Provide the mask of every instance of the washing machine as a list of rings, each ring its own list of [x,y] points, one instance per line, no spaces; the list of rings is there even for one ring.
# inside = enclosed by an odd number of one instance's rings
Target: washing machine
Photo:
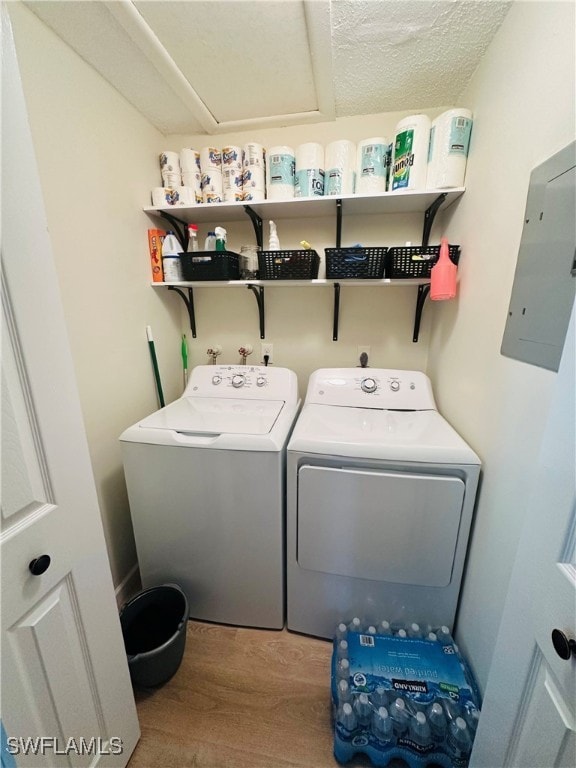
[[[172,581],[180,585],[187,595],[191,618],[234,625],[281,629],[285,619],[285,475],[286,445],[299,409],[296,375],[288,369],[275,367],[207,365],[194,367],[182,397],[127,429],[120,437],[125,474],[142,584],[144,588]]]
[[[356,616],[369,625],[383,620],[447,626],[453,629],[481,465],[477,455],[438,412],[428,376],[416,371],[362,368],[317,369],[310,378],[305,401],[287,448],[287,629],[329,638],[340,620]]]

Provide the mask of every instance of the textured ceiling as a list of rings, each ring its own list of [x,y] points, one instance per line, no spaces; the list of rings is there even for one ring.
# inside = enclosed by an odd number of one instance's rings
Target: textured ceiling
[[[26,5],[78,53],[163,133],[216,133],[238,129],[317,121],[364,114],[441,107],[456,103],[512,3],[498,0],[209,0],[68,0],[26,1]]]

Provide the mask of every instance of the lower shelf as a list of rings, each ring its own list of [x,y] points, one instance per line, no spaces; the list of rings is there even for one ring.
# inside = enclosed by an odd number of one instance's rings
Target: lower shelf
[[[411,278],[409,279],[378,279],[374,280],[366,279],[361,280],[349,279],[334,280],[330,279],[298,280],[248,280],[218,281],[172,282],[151,282],[152,287],[159,288],[167,288],[179,294],[185,303],[189,317],[192,336],[196,338],[196,325],[193,296],[193,288],[219,288],[238,287],[250,289],[254,294],[258,305],[260,334],[261,339],[265,339],[264,287],[314,287],[331,286],[334,291],[333,340],[338,341],[340,297],[341,286],[368,287],[401,287],[418,286],[418,292],[414,321],[413,342],[418,341],[421,318],[425,301],[430,289],[430,279]]]

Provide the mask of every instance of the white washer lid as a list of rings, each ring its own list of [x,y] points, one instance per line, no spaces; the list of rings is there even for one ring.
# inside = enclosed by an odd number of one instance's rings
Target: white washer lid
[[[137,425],[141,428],[146,429],[168,430],[185,434],[210,434],[265,435],[271,431],[284,405],[284,401],[272,401],[206,397],[183,397],[144,419]]]
[[[290,451],[347,457],[447,464],[481,464],[480,459],[457,433],[437,411],[397,411],[310,404],[305,403],[288,445]]]

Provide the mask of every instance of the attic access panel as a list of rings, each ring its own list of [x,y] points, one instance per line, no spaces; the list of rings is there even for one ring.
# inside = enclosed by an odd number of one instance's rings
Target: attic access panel
[[[506,356],[557,372],[576,292],[576,141],[561,150],[531,172],[523,230],[508,315],[500,353]]]

